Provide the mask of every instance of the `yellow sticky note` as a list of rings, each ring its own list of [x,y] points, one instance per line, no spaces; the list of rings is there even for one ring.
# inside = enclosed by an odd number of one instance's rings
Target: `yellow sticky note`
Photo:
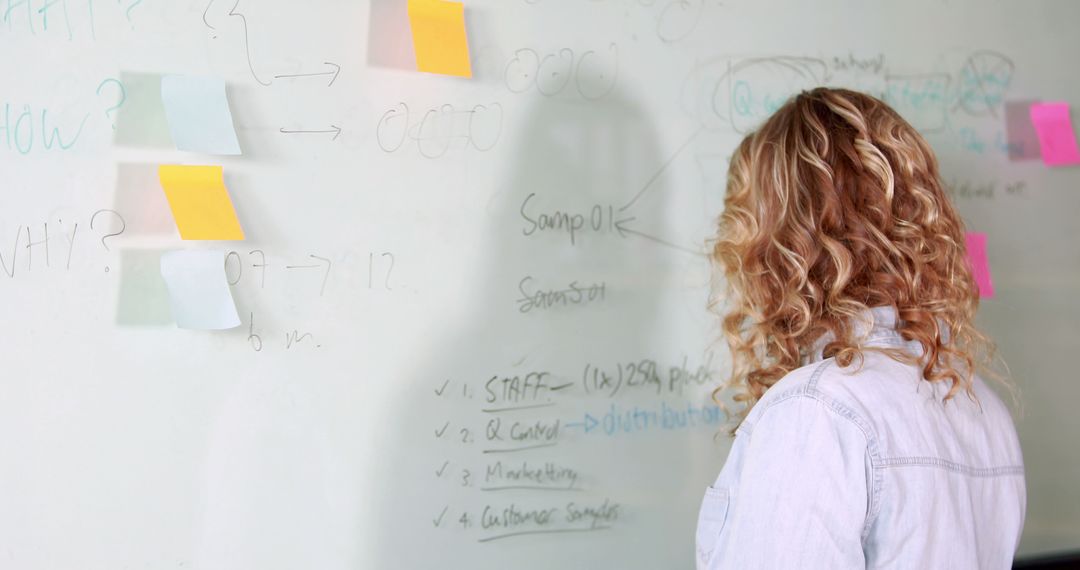
[[[165,193],[182,239],[187,240],[244,240],[244,235],[223,179],[223,168],[217,166],[159,165],[159,178]]]
[[[465,77],[471,77],[471,70],[464,18],[464,7],[462,3],[437,0],[408,0],[408,11],[418,71]]]

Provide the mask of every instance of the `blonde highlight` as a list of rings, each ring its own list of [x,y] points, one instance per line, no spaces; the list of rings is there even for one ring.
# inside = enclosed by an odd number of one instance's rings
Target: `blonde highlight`
[[[720,216],[710,258],[717,269],[711,308],[722,315],[721,328],[732,357],[732,376],[713,393],[718,402],[725,390],[733,390],[735,402],[742,402],[741,418],[770,387],[803,363],[812,344],[830,334],[823,352],[845,367],[862,358],[865,349],[854,336],[853,321],[873,307],[888,306],[896,310],[898,333],[922,346],[921,357],[901,350],[880,350],[895,359],[920,366],[924,381],[950,383],[946,401],[962,391],[971,396],[975,371],[991,361],[994,345],[972,324],[979,302],[977,286],[967,263],[963,223],[944,192],[936,156],[921,135],[885,103],[865,94],[842,89],[820,88],[796,95],[739,144],[730,161],[724,211]]]

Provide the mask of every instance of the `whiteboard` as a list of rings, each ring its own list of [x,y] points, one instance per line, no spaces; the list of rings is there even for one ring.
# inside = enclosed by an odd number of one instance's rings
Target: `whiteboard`
[[[702,252],[721,206],[727,157],[742,136],[792,93],[819,84],[850,86],[883,96],[920,129],[939,153],[944,176],[970,229],[987,233],[997,295],[983,304],[978,321],[998,342],[1022,395],[1019,428],[1028,468],[1029,512],[1021,553],[1080,548],[1080,455],[1071,358],[1080,341],[1080,257],[1075,246],[1080,171],[1010,159],[1003,107],[1009,100],[1064,100],[1080,106],[1080,79],[1071,71],[1080,7],[1071,2],[911,1],[906,3],[665,0],[469,0],[466,16],[474,78],[467,80],[416,73],[402,0],[291,2],[30,0],[0,9],[2,60],[0,248],[6,334],[0,390],[0,554],[4,568],[562,568],[690,568],[697,506],[729,449],[723,413],[708,397],[729,363],[706,305],[709,269]],[[157,87],[164,73],[224,77],[243,156],[223,157],[180,152],[170,142]],[[222,333],[176,329],[158,271],[161,251],[221,248],[242,326]],[[181,242],[154,173],[164,163],[219,164],[248,239],[242,242]]]

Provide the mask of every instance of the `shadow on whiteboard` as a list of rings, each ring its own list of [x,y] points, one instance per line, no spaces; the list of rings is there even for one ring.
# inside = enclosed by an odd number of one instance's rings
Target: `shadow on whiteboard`
[[[694,332],[685,330],[672,307],[687,293],[673,284],[674,268],[689,254],[641,235],[665,232],[674,180],[664,166],[672,150],[661,150],[659,127],[637,103],[615,93],[593,103],[536,97],[499,150],[508,159],[487,203],[469,211],[484,236],[473,264],[445,277],[468,292],[448,315],[431,315],[431,330],[416,331],[416,338],[435,340],[410,350],[417,363],[394,382],[401,388],[386,406],[387,428],[380,441],[372,488],[364,489],[356,510],[377,523],[371,541],[370,568],[672,568],[692,565],[692,549],[681,546],[691,538],[698,480],[715,474],[702,458],[713,437],[713,429],[605,434],[586,418],[616,416],[615,409],[660,409],[693,401],[693,397],[628,387],[621,393],[588,386],[589,369],[620,376],[629,366],[654,367],[665,376],[675,359],[696,361]],[[457,248],[447,243],[446,257]]]
[[[118,163],[117,168],[116,186],[112,208],[123,215],[126,222],[125,233],[129,236],[176,236],[177,232],[167,200],[161,187],[158,175],[158,165],[143,163]]]
[[[116,308],[116,325],[130,327],[150,326],[169,326],[173,324],[168,292],[160,271],[160,257],[164,250],[151,250],[125,249],[120,252],[120,282]]]
[[[116,113],[115,141],[118,146],[140,148],[172,148],[173,144],[161,96],[161,75],[149,73],[121,72],[120,81],[124,88],[125,100]]]
[[[402,70],[418,73],[415,52],[412,39],[412,32],[407,13],[407,0],[371,0],[370,5],[368,29],[367,62],[368,66]],[[487,12],[475,4],[465,3],[465,23],[472,68],[472,82],[501,79],[503,72],[502,64],[503,56],[499,50],[488,44],[479,43],[478,38],[491,37],[484,31],[493,29]]]
[[[368,65],[405,70],[416,70],[416,62],[408,17],[406,0],[371,0],[370,5],[367,61]]]

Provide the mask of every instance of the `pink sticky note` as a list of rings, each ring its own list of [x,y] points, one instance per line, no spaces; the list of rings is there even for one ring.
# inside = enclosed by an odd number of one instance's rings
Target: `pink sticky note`
[[[1029,111],[1032,123],[1038,135],[1042,156],[1045,164],[1050,166],[1080,165],[1080,148],[1078,148],[1076,135],[1071,124],[1068,103],[1062,102],[1033,103]]]
[[[973,272],[981,298],[991,298],[995,296],[986,251],[987,235],[983,233],[967,232],[965,238],[968,260]]]

